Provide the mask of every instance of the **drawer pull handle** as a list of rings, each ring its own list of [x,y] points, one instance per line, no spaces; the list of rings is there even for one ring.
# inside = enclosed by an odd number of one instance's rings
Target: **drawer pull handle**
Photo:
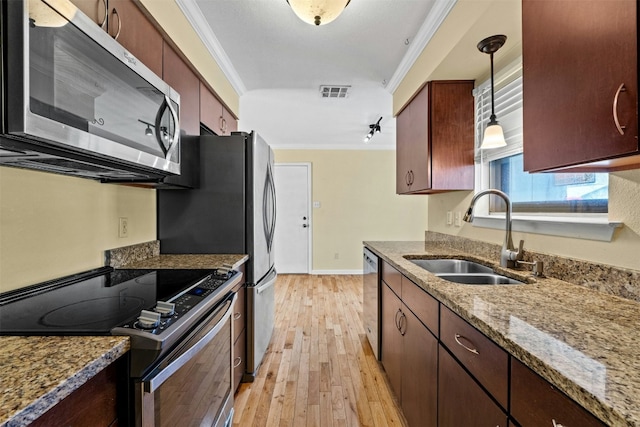
[[[237,312],[239,313],[234,313],[233,319],[236,320],[240,319],[242,317],[241,313]]]
[[[403,312],[399,308],[395,315],[395,324],[397,329],[400,330],[400,325],[398,316],[403,314],[401,313]]]
[[[234,363],[233,367],[234,369],[238,367],[242,363],[242,359],[241,357],[237,357],[234,359]]]
[[[403,313],[401,314],[399,325],[400,325],[399,330],[402,336],[404,336],[406,333],[406,324],[407,326],[406,315]]]
[[[625,134],[624,130],[626,129],[626,126],[620,124],[618,117],[617,111],[618,107],[618,99],[621,92],[626,92],[626,88],[624,84],[625,83],[622,83],[617,90],[614,97],[613,106],[613,116],[615,125],[618,131],[621,135]]]
[[[459,338],[464,338],[460,335],[455,333],[454,338],[455,340],[457,344],[458,344],[464,348],[468,351],[474,354],[479,355],[479,352],[475,349],[470,348],[460,342]]]

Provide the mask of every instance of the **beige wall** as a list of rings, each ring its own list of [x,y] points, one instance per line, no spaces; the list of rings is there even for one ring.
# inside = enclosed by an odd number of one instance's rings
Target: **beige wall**
[[[312,162],[312,200],[321,202],[321,207],[312,210],[313,230],[313,271],[349,271],[362,269],[362,242],[366,240],[423,240],[426,224],[427,198],[422,196],[396,196],[395,191],[395,151],[331,150],[275,150],[276,163],[297,162]],[[339,259],[335,260],[335,253],[339,253]]]
[[[622,267],[640,270],[640,170],[615,173],[610,175],[609,206],[609,220],[622,221],[625,226],[616,230],[612,242],[604,242],[527,233],[514,232],[514,242],[524,239],[526,249]],[[470,191],[429,196],[428,217],[428,230],[502,244],[505,231],[476,227],[465,222],[461,228],[446,225],[446,211],[465,212],[472,196]]]
[[[32,171],[0,167],[0,293],[5,291],[103,266],[104,262],[103,250],[156,239],[155,190],[103,184],[90,180]],[[129,237],[118,238],[119,217],[128,217]]]

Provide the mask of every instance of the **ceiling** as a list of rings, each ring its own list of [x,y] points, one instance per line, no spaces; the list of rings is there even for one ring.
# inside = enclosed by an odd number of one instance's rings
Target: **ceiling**
[[[215,47],[215,58],[240,97],[240,130],[257,130],[274,148],[369,149],[395,149],[395,121],[392,110],[393,100],[392,94],[408,69],[422,51],[428,39],[454,5],[456,0],[352,0],[341,15],[333,22],[317,27],[301,21],[284,0],[177,0],[206,45]],[[348,98],[343,99],[322,99],[319,90],[320,85],[350,85]],[[363,140],[371,125],[381,117],[381,131],[366,145]]]

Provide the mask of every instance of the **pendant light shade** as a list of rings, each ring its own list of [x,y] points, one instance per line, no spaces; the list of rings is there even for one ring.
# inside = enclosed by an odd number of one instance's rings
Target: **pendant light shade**
[[[491,71],[491,114],[489,122],[486,127],[480,149],[487,149],[503,147],[507,145],[505,140],[503,131],[497,120],[495,113],[494,84],[494,72],[493,57],[494,53],[502,47],[506,41],[507,37],[504,35],[495,35],[486,38],[478,43],[477,48],[482,52],[490,55]]]
[[[318,26],[330,23],[338,17],[349,3],[351,0],[287,0],[296,15],[303,21],[312,25]]]

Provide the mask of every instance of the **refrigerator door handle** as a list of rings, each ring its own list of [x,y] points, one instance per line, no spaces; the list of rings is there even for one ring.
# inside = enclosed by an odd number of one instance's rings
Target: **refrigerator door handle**
[[[267,249],[270,253],[271,249],[271,224],[268,215],[268,205],[270,193],[270,174],[269,167],[268,165],[265,182],[265,186],[263,192],[263,204],[262,208],[263,222],[263,229],[267,246]]]
[[[277,272],[274,268],[267,278],[266,278],[264,283],[260,285],[255,287],[255,290],[257,294],[261,294],[262,293],[266,290],[274,285],[275,285],[277,277]]]
[[[270,164],[268,169],[270,176],[270,181],[269,179],[271,193],[272,203],[272,221],[270,235],[270,248],[273,244],[274,236],[275,236],[276,220],[277,209],[276,202],[276,194],[274,177],[273,172],[271,165]]]

